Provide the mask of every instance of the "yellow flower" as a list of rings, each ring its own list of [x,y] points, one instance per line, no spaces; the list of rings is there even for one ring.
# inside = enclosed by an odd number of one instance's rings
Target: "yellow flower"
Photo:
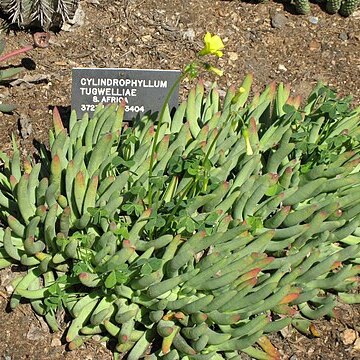
[[[222,51],[220,50],[224,49],[224,45],[220,37],[217,35],[212,36],[209,32],[207,32],[204,38],[204,48],[199,52],[199,56],[210,55],[208,54],[215,55],[218,57],[222,57],[223,55]]]

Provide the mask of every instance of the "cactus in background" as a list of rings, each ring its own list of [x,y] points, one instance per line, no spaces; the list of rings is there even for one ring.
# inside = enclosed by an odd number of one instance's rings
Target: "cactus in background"
[[[337,13],[340,9],[342,2],[342,0],[327,0],[326,3],[326,10],[329,14],[333,14]]]
[[[310,11],[310,4],[309,0],[294,0],[295,7],[297,12],[300,14],[308,14]]]
[[[343,16],[348,16],[352,14],[359,6],[360,2],[359,0],[343,0],[339,13]]]
[[[156,119],[149,116],[136,120],[131,128],[122,128],[125,105],[99,106],[91,120],[86,114],[79,121],[73,111],[66,129],[56,108],[53,115],[53,129],[49,133],[50,149],[40,148],[40,162],[29,161],[20,162],[20,154],[15,142],[12,157],[0,154],[4,166],[0,174],[0,216],[5,228],[0,228],[0,269],[15,263],[26,266],[29,272],[14,281],[10,305],[13,309],[26,298],[37,313],[43,316],[54,331],[58,330],[57,309],[65,309],[73,318],[65,336],[72,350],[98,333],[117,342],[115,353],[121,358],[140,359],[145,355],[150,359],[222,359],[239,358],[243,352],[256,359],[280,359],[265,335],[290,325],[304,332],[310,332],[311,320],[332,315],[337,302],[334,293],[339,293],[342,301],[351,303],[360,300],[351,290],[357,288],[360,269],[360,175],[359,108],[351,110],[348,98],[336,99],[335,94],[323,86],[316,87],[304,107],[300,109],[300,98],[290,98],[290,87],[272,84],[248,102],[252,78],[249,74],[238,91],[231,86],[222,102],[215,86],[207,94],[202,83],[198,83],[172,117],[167,110],[158,129]]]
[[[79,4],[79,0],[2,0],[0,3],[0,8],[4,13],[8,15],[10,22],[16,24],[21,27],[26,27],[33,26],[47,29],[54,25],[59,26],[59,17],[61,21],[66,21],[72,18]]]
[[[334,14],[338,12],[343,16],[347,17],[351,15],[358,7],[360,3],[360,0],[326,0],[326,11],[331,14]],[[310,0],[294,0],[294,2],[296,9],[299,14],[308,14],[310,11]]]
[[[326,11],[330,14],[334,14],[338,12],[345,17],[349,16],[358,8],[360,4],[360,0],[325,0],[326,6]],[[310,0],[293,0],[297,13],[302,14],[307,14],[311,12],[310,4]],[[259,3],[264,2],[263,0],[258,0]]]

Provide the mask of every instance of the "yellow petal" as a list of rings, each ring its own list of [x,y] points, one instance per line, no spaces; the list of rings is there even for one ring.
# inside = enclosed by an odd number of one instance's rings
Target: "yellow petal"
[[[212,37],[210,33],[208,32],[207,32],[204,37],[204,43],[208,43],[210,42]]]
[[[214,35],[211,39],[210,41],[211,47],[211,49],[215,51],[220,50],[224,48],[224,45],[221,39],[218,35]]]
[[[208,54],[219,56],[217,57],[221,57],[224,55],[223,54],[220,50],[224,49],[224,45],[220,37],[217,35],[212,36],[209,32],[207,32],[204,37],[204,45],[203,49],[199,52],[199,56],[210,55]]]

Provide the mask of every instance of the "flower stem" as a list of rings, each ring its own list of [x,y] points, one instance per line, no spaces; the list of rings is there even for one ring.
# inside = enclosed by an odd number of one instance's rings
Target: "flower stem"
[[[34,49],[34,45],[29,45],[17,50],[15,50],[4,55],[0,57],[0,62],[4,61],[15,56],[29,51],[33,49]]]

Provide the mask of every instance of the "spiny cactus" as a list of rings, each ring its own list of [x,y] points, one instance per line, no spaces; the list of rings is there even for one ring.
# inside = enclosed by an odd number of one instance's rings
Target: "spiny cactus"
[[[350,16],[358,7],[360,3],[360,0],[325,0],[326,4],[326,9],[328,13],[333,14],[339,12],[343,16]],[[310,11],[310,0],[294,0],[295,5],[296,9],[299,14],[308,14]]]
[[[340,9],[342,2],[342,0],[327,0],[326,3],[326,11],[331,14],[333,14],[337,13]]]
[[[343,16],[348,16],[350,15],[358,8],[360,4],[360,0],[344,0],[339,11],[339,13]]]
[[[336,99],[334,93],[322,86],[315,88],[304,108],[300,110],[300,98],[290,98],[290,87],[272,84],[248,102],[252,77],[248,75],[239,91],[231,87],[222,102],[215,86],[206,94],[203,84],[198,83],[172,117],[167,110],[159,123],[151,116],[136,120],[131,128],[122,128],[124,105],[99,106],[91,119],[86,115],[80,120],[72,113],[67,130],[55,108],[53,129],[49,134],[50,149],[40,148],[40,162],[26,160],[22,165],[15,141],[11,158],[2,153],[3,170],[0,174],[0,216],[5,228],[0,230],[0,268],[16,263],[27,267],[28,273],[14,281],[10,305],[13,309],[24,299],[28,299],[36,312],[44,316],[52,329],[58,330],[56,312],[64,308],[73,318],[65,336],[72,350],[96,334],[103,334],[105,340],[116,339],[116,356],[128,359],[238,359],[242,351],[257,359],[279,359],[280,355],[270,347],[266,335],[289,325],[308,333],[312,320],[327,315],[332,316],[337,300],[334,294],[340,293],[342,301],[353,302],[360,300],[350,291],[358,286],[360,267],[360,179],[359,108],[351,110],[348,98]]]
[[[350,16],[359,6],[360,0],[325,0],[322,2],[326,3],[326,11],[330,14],[334,14],[338,12],[343,16]],[[298,14],[306,14],[310,13],[311,9],[310,4],[310,0],[293,0],[296,10]],[[263,0],[259,0],[256,2],[264,2]]]
[[[79,0],[2,0],[0,3],[0,9],[6,14],[7,14],[11,23],[15,23],[21,27],[35,26],[47,29],[53,25],[58,25],[59,18],[60,16],[61,21],[66,21],[72,18],[79,4]]]
[[[306,14],[310,12],[310,4],[309,0],[294,0],[295,7],[297,12],[300,14]]]

